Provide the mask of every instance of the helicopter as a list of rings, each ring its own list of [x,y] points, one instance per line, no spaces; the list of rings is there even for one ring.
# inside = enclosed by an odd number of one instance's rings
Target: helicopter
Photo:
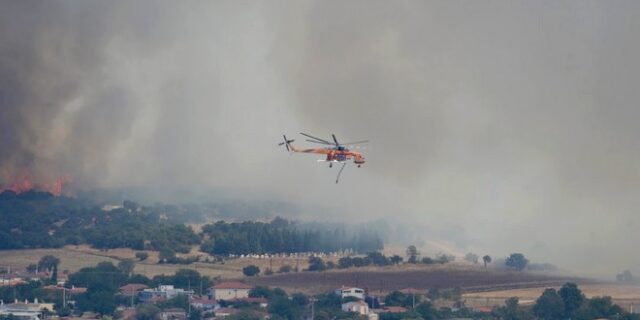
[[[280,146],[285,146],[286,150],[290,152],[324,154],[326,158],[317,160],[320,162],[328,162],[330,169],[334,163],[342,163],[342,166],[339,171],[336,180],[336,184],[338,183],[341,174],[349,160],[353,159],[353,163],[359,168],[366,162],[366,160],[363,154],[359,152],[350,150],[347,146],[366,143],[369,141],[365,140],[345,143],[340,143],[334,134],[332,134],[333,143],[324,139],[318,138],[308,134],[300,132],[300,134],[308,138],[306,141],[318,144],[325,145],[325,147],[320,148],[298,149],[291,144],[296,140],[294,139],[289,140],[283,133],[284,141],[278,144]]]

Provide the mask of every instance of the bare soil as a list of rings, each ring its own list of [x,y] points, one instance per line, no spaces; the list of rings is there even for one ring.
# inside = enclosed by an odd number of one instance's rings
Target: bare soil
[[[414,288],[425,291],[432,287],[441,289],[459,287],[466,292],[488,291],[509,288],[519,288],[561,285],[568,281],[585,281],[585,280],[569,277],[530,273],[506,271],[486,270],[482,268],[457,266],[404,266],[356,269],[319,272],[308,272],[284,274],[248,279],[248,281],[256,285],[276,286],[291,290],[312,293],[324,292],[344,285],[364,288],[371,292],[384,293],[405,288]]]

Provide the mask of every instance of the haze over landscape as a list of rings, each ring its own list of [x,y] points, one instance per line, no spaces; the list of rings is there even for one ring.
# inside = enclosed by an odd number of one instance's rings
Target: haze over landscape
[[[0,13],[0,186],[8,186],[28,175],[36,184],[49,185],[61,177],[71,177],[67,187],[77,190],[104,188],[159,188],[230,193],[241,199],[272,199],[289,203],[309,215],[308,219],[357,222],[383,219],[410,228],[407,232],[426,243],[425,249],[461,254],[471,251],[500,257],[520,251],[536,262],[548,262],[575,273],[610,278],[626,268],[640,274],[640,262],[637,253],[640,191],[639,107],[640,3],[636,1],[509,1],[438,2],[402,1],[190,2],[188,6],[174,1],[145,2],[3,1]],[[339,184],[333,184],[338,169],[316,163],[317,156],[287,154],[276,147],[283,133],[304,147],[300,131],[327,138],[334,132],[341,140],[369,139],[364,167],[347,166]]]

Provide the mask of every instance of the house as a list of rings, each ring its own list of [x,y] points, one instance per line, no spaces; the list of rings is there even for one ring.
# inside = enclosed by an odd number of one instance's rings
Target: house
[[[44,289],[51,290],[61,290],[65,291],[66,294],[81,294],[86,292],[88,288],[84,287],[77,287],[73,286],[70,288],[66,288],[62,286],[48,285],[43,287]]]
[[[149,288],[147,285],[141,284],[131,283],[120,287],[120,292],[122,295],[129,296],[133,296],[138,294],[138,292]]]
[[[347,297],[354,297],[359,299],[364,300],[365,294],[364,290],[359,288],[351,287],[346,287],[344,286],[335,290],[334,289],[335,294],[341,296],[343,299]]]
[[[226,317],[238,313],[239,311],[238,309],[228,308],[220,308],[216,310],[215,311],[216,318],[219,317]]]
[[[343,303],[342,306],[342,311],[356,313],[362,315],[367,315],[369,312],[369,308],[368,304],[362,301],[353,301],[351,302]]]
[[[171,309],[167,309],[160,313],[160,319],[165,320],[186,320],[187,315],[185,310],[180,308],[169,308]]]
[[[244,283],[240,282],[222,282],[208,289],[208,293],[210,297],[215,300],[227,300],[249,298],[249,292],[253,287]]]
[[[11,304],[4,304],[4,302],[0,302],[0,316],[7,316],[11,314],[21,319],[39,320],[41,317],[43,309],[54,313],[54,303],[44,303],[38,302],[38,299],[36,299],[31,303],[26,300],[23,302],[19,302],[16,300]]]
[[[215,309],[219,307],[219,305],[216,300],[212,299],[207,298],[209,297],[204,296],[200,296],[198,297],[193,297],[190,299],[190,303],[192,307],[200,310],[211,310]]]
[[[20,284],[26,283],[23,278],[17,275],[13,274],[0,274],[0,286],[14,286]]]
[[[140,301],[146,302],[157,301],[163,299],[170,299],[175,297],[179,295],[191,295],[195,292],[192,290],[187,290],[175,288],[173,285],[160,285],[159,287],[151,289],[143,289],[140,293]]]

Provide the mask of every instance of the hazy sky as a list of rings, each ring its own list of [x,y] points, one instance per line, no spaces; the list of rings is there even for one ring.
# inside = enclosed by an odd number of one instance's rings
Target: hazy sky
[[[634,1],[201,1],[110,1],[0,1],[0,183],[7,183],[25,169],[40,180],[71,173],[77,187],[167,186],[220,187],[280,198],[309,208],[342,207],[349,220],[383,218],[413,222],[416,235],[461,254],[471,250],[501,256],[518,250],[538,262],[551,262],[586,273],[610,275],[630,267],[640,272],[639,252],[640,159],[638,119],[640,115],[640,2]],[[372,140],[365,151],[368,162],[363,168],[347,167],[339,185],[333,184],[337,168],[329,169],[312,155],[289,155],[276,147],[283,133],[305,145],[300,130],[326,138],[333,132],[344,140]]]

